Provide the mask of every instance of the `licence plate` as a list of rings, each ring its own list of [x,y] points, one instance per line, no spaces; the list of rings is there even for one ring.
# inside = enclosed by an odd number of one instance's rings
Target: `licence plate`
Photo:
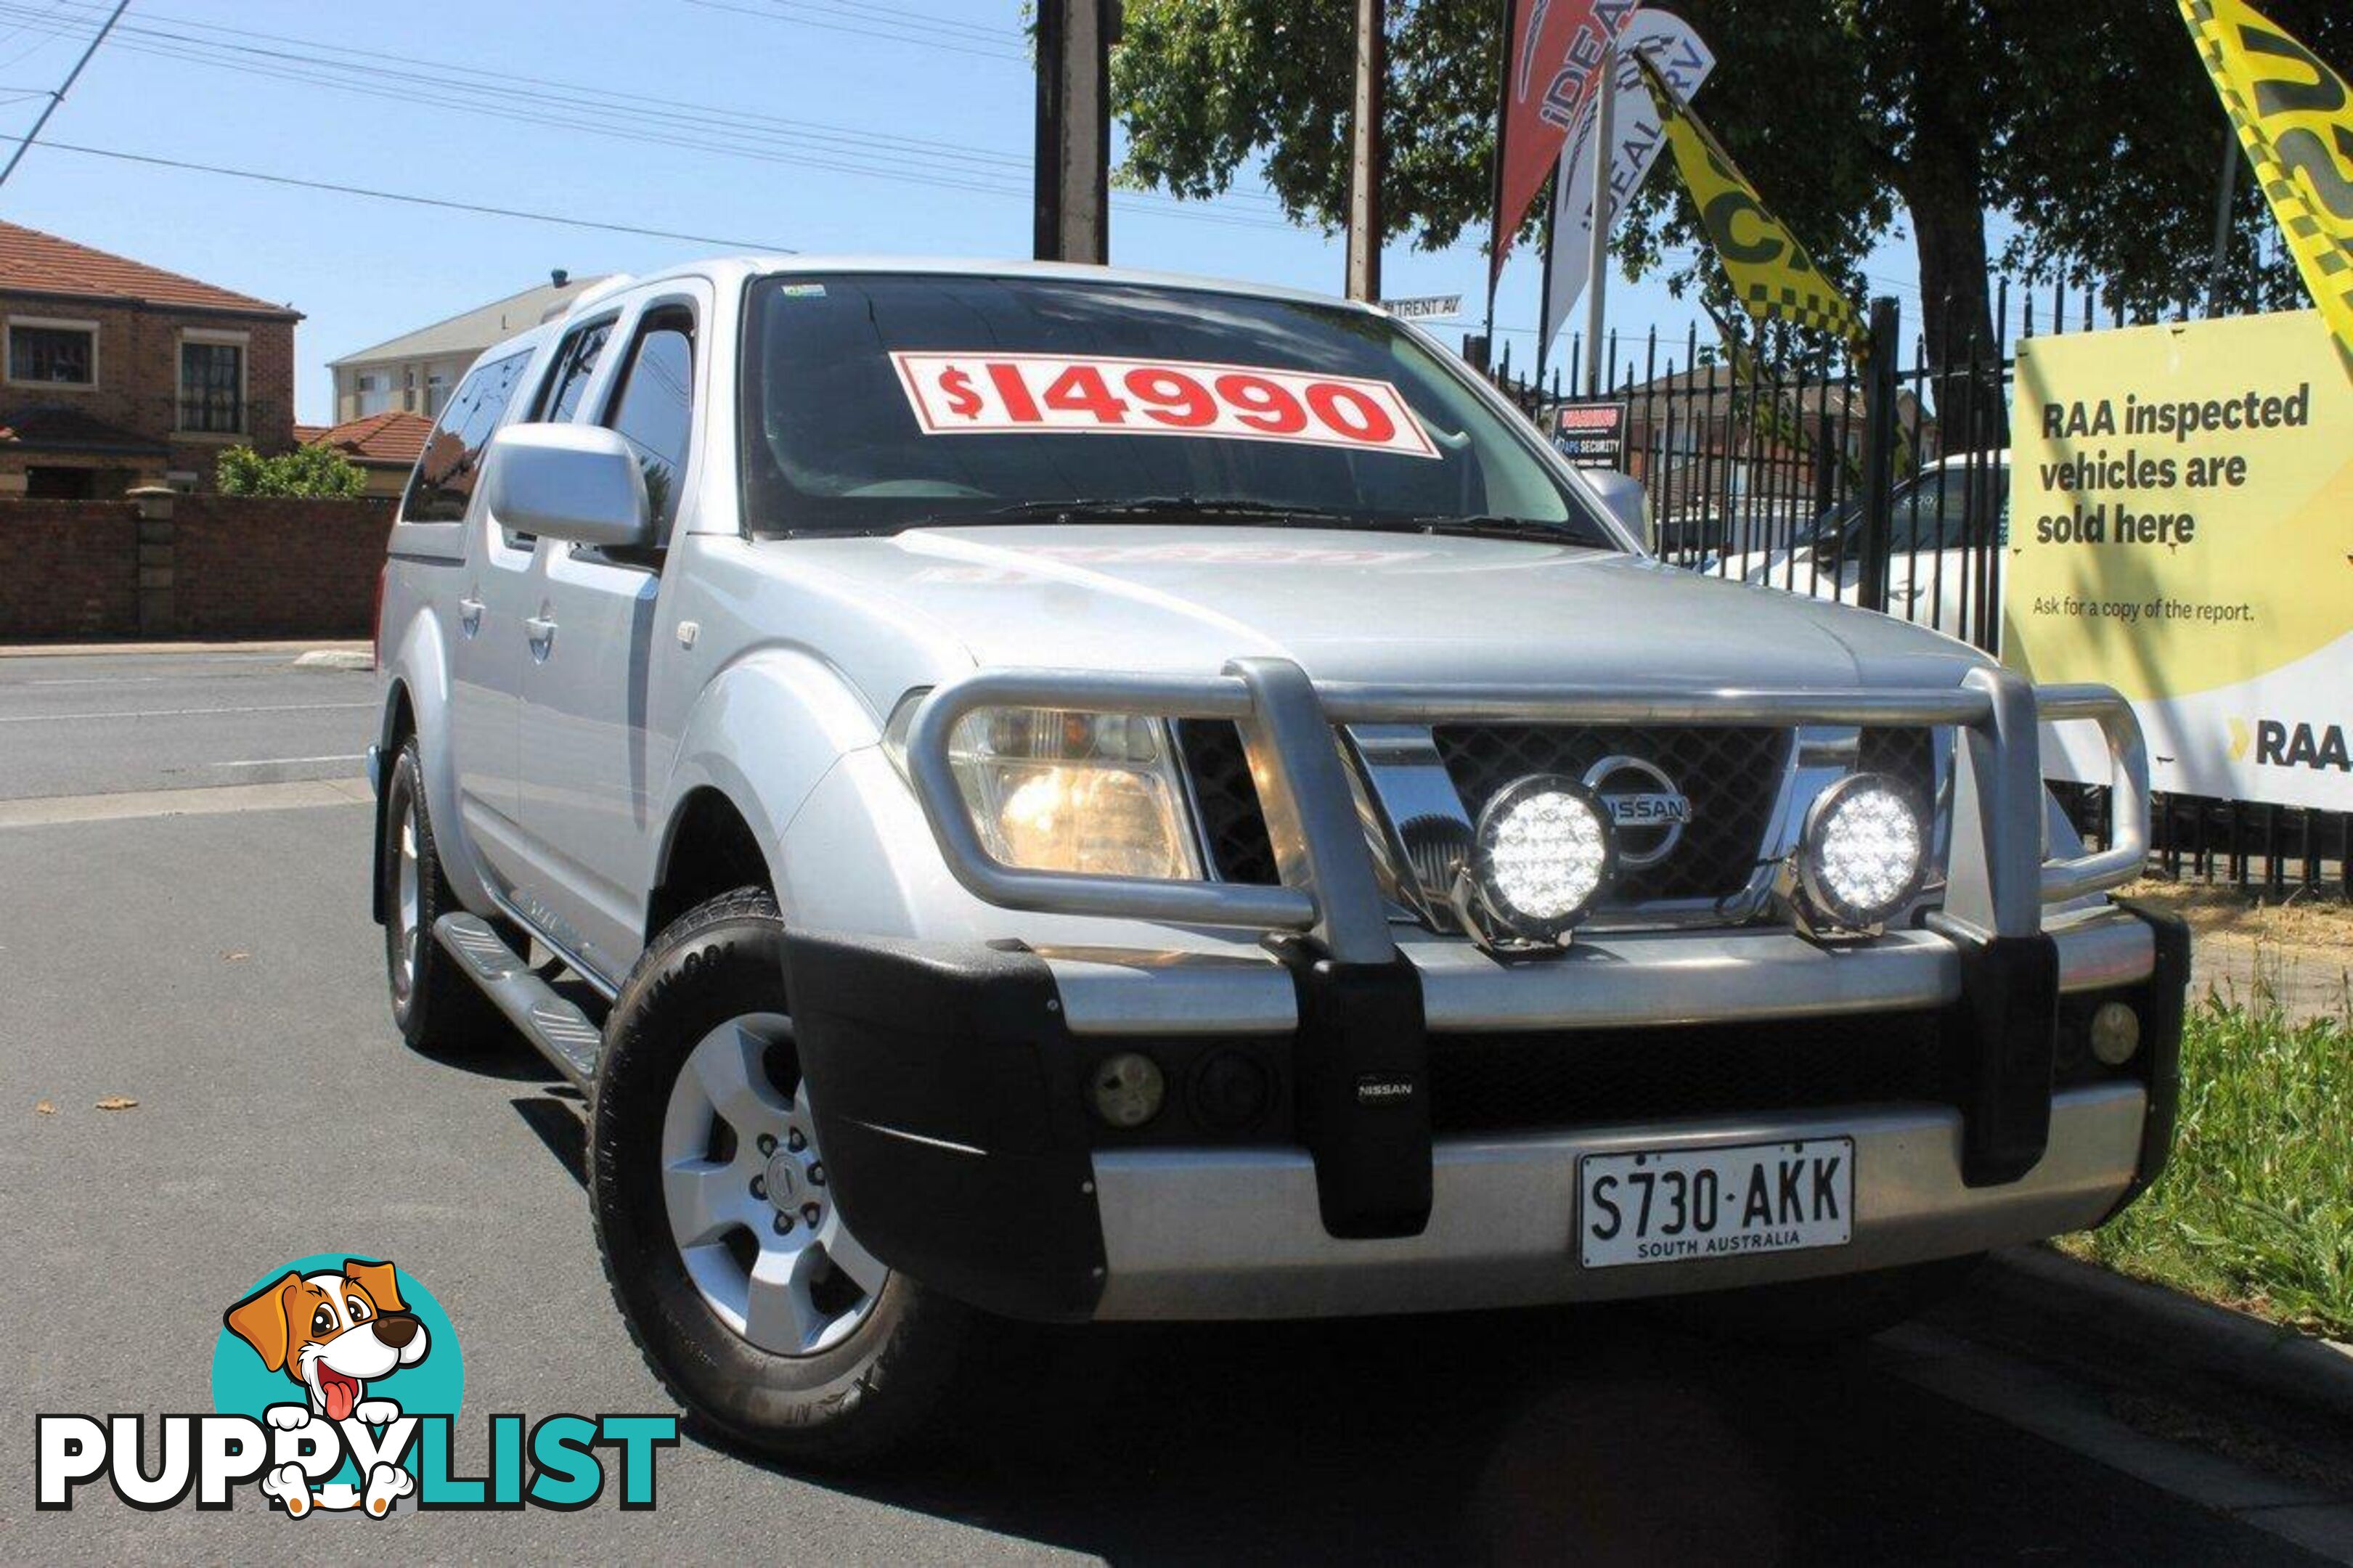
[[[1844,1246],[1851,1238],[1854,1148],[1849,1137],[1788,1142],[1583,1156],[1579,1161],[1581,1264],[1589,1268]]]

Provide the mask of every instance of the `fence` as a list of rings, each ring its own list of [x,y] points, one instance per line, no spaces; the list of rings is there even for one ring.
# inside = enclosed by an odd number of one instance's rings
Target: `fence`
[[[1883,610],[1996,652],[2001,631],[2002,551],[2009,529],[2010,404],[2017,340],[2038,332],[2137,324],[2121,306],[2060,281],[2044,296],[2000,280],[1993,287],[1991,342],[1975,334],[1939,354],[1922,338],[1904,339],[1894,300],[1874,302],[1873,358],[1862,364],[1772,352],[1704,342],[1695,327],[1681,341],[1609,336],[1602,345],[1601,400],[1624,405],[1625,468],[1645,485],[1652,512],[1652,547],[1662,559],[1700,572]],[[2154,853],[2168,876],[2228,880],[2258,894],[2327,890],[2353,900],[2353,815],[2159,794],[2152,825]],[[1495,384],[1546,430],[1586,384],[1587,345],[1572,337],[1567,360],[1545,384],[1513,376],[1507,357],[1492,372]],[[2081,832],[2105,837],[2106,791],[2074,787],[2060,792]]]
[[[353,637],[370,635],[391,513],[388,501],[183,495],[157,491],[119,502],[0,500],[0,643],[51,638],[320,637]]]

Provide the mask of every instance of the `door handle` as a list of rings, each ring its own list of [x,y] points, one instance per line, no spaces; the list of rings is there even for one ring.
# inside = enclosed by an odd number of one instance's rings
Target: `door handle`
[[[460,614],[461,627],[465,635],[471,637],[479,631],[485,605],[482,601],[470,597],[462,597],[457,602]]]
[[[552,618],[541,616],[525,617],[523,624],[529,640],[533,647],[544,650],[552,642],[557,629],[557,623]]]

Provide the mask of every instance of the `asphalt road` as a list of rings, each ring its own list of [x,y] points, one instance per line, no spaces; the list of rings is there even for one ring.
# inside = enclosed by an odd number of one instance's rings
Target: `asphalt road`
[[[274,651],[0,658],[0,799],[234,785],[356,775],[373,732],[376,682],[369,670],[298,666],[296,652]]]
[[[1474,1314],[1344,1323],[1084,1331],[1056,1337],[1053,1368],[996,1420],[886,1474],[845,1481],[789,1474],[731,1453],[694,1431],[661,1461],[659,1508],[284,1519],[246,1493],[230,1513],[135,1512],[96,1488],[64,1513],[33,1510],[31,1436],[35,1412],[205,1411],[221,1310],[268,1268],[313,1251],[389,1257],[433,1289],[460,1333],[468,1377],[459,1468],[480,1474],[488,1411],[667,1412],[670,1407],[627,1341],[598,1269],[579,1173],[579,1104],[521,1047],[480,1060],[434,1060],[406,1050],[389,1025],[364,879],[369,811],[341,805],[0,827],[0,1560],[103,1563],[307,1559],[920,1562],[1092,1557],[1124,1562],[1336,1561],[2303,1563],[2318,1559],[2067,1441],[2053,1441],[1936,1388],[2031,1386],[2028,1375],[1915,1336],[1830,1354],[1756,1354],[1677,1337],[1634,1310]],[[49,737],[51,778],[145,779],[115,752],[77,764],[83,740],[113,734],[93,720]],[[231,694],[363,689],[343,678],[224,674],[209,662],[184,678]],[[256,750],[246,712],[176,752],[185,777]],[[349,749],[359,726],[334,711],[307,750]],[[147,709],[195,706],[176,675],[151,686]],[[0,779],[16,786],[30,765],[0,725]]]

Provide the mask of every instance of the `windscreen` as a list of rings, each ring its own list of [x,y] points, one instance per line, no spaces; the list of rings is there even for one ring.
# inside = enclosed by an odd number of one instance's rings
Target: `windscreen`
[[[1533,437],[1489,408],[1459,372],[1386,320],[1335,306],[1127,283],[978,276],[855,274],[764,278],[752,286],[743,371],[744,505],[749,531],[765,536],[889,531],[1069,501],[1074,521],[1094,508],[1195,502],[1374,526],[1487,517],[1560,529],[1566,542],[1612,548],[1610,536],[1541,459]]]

